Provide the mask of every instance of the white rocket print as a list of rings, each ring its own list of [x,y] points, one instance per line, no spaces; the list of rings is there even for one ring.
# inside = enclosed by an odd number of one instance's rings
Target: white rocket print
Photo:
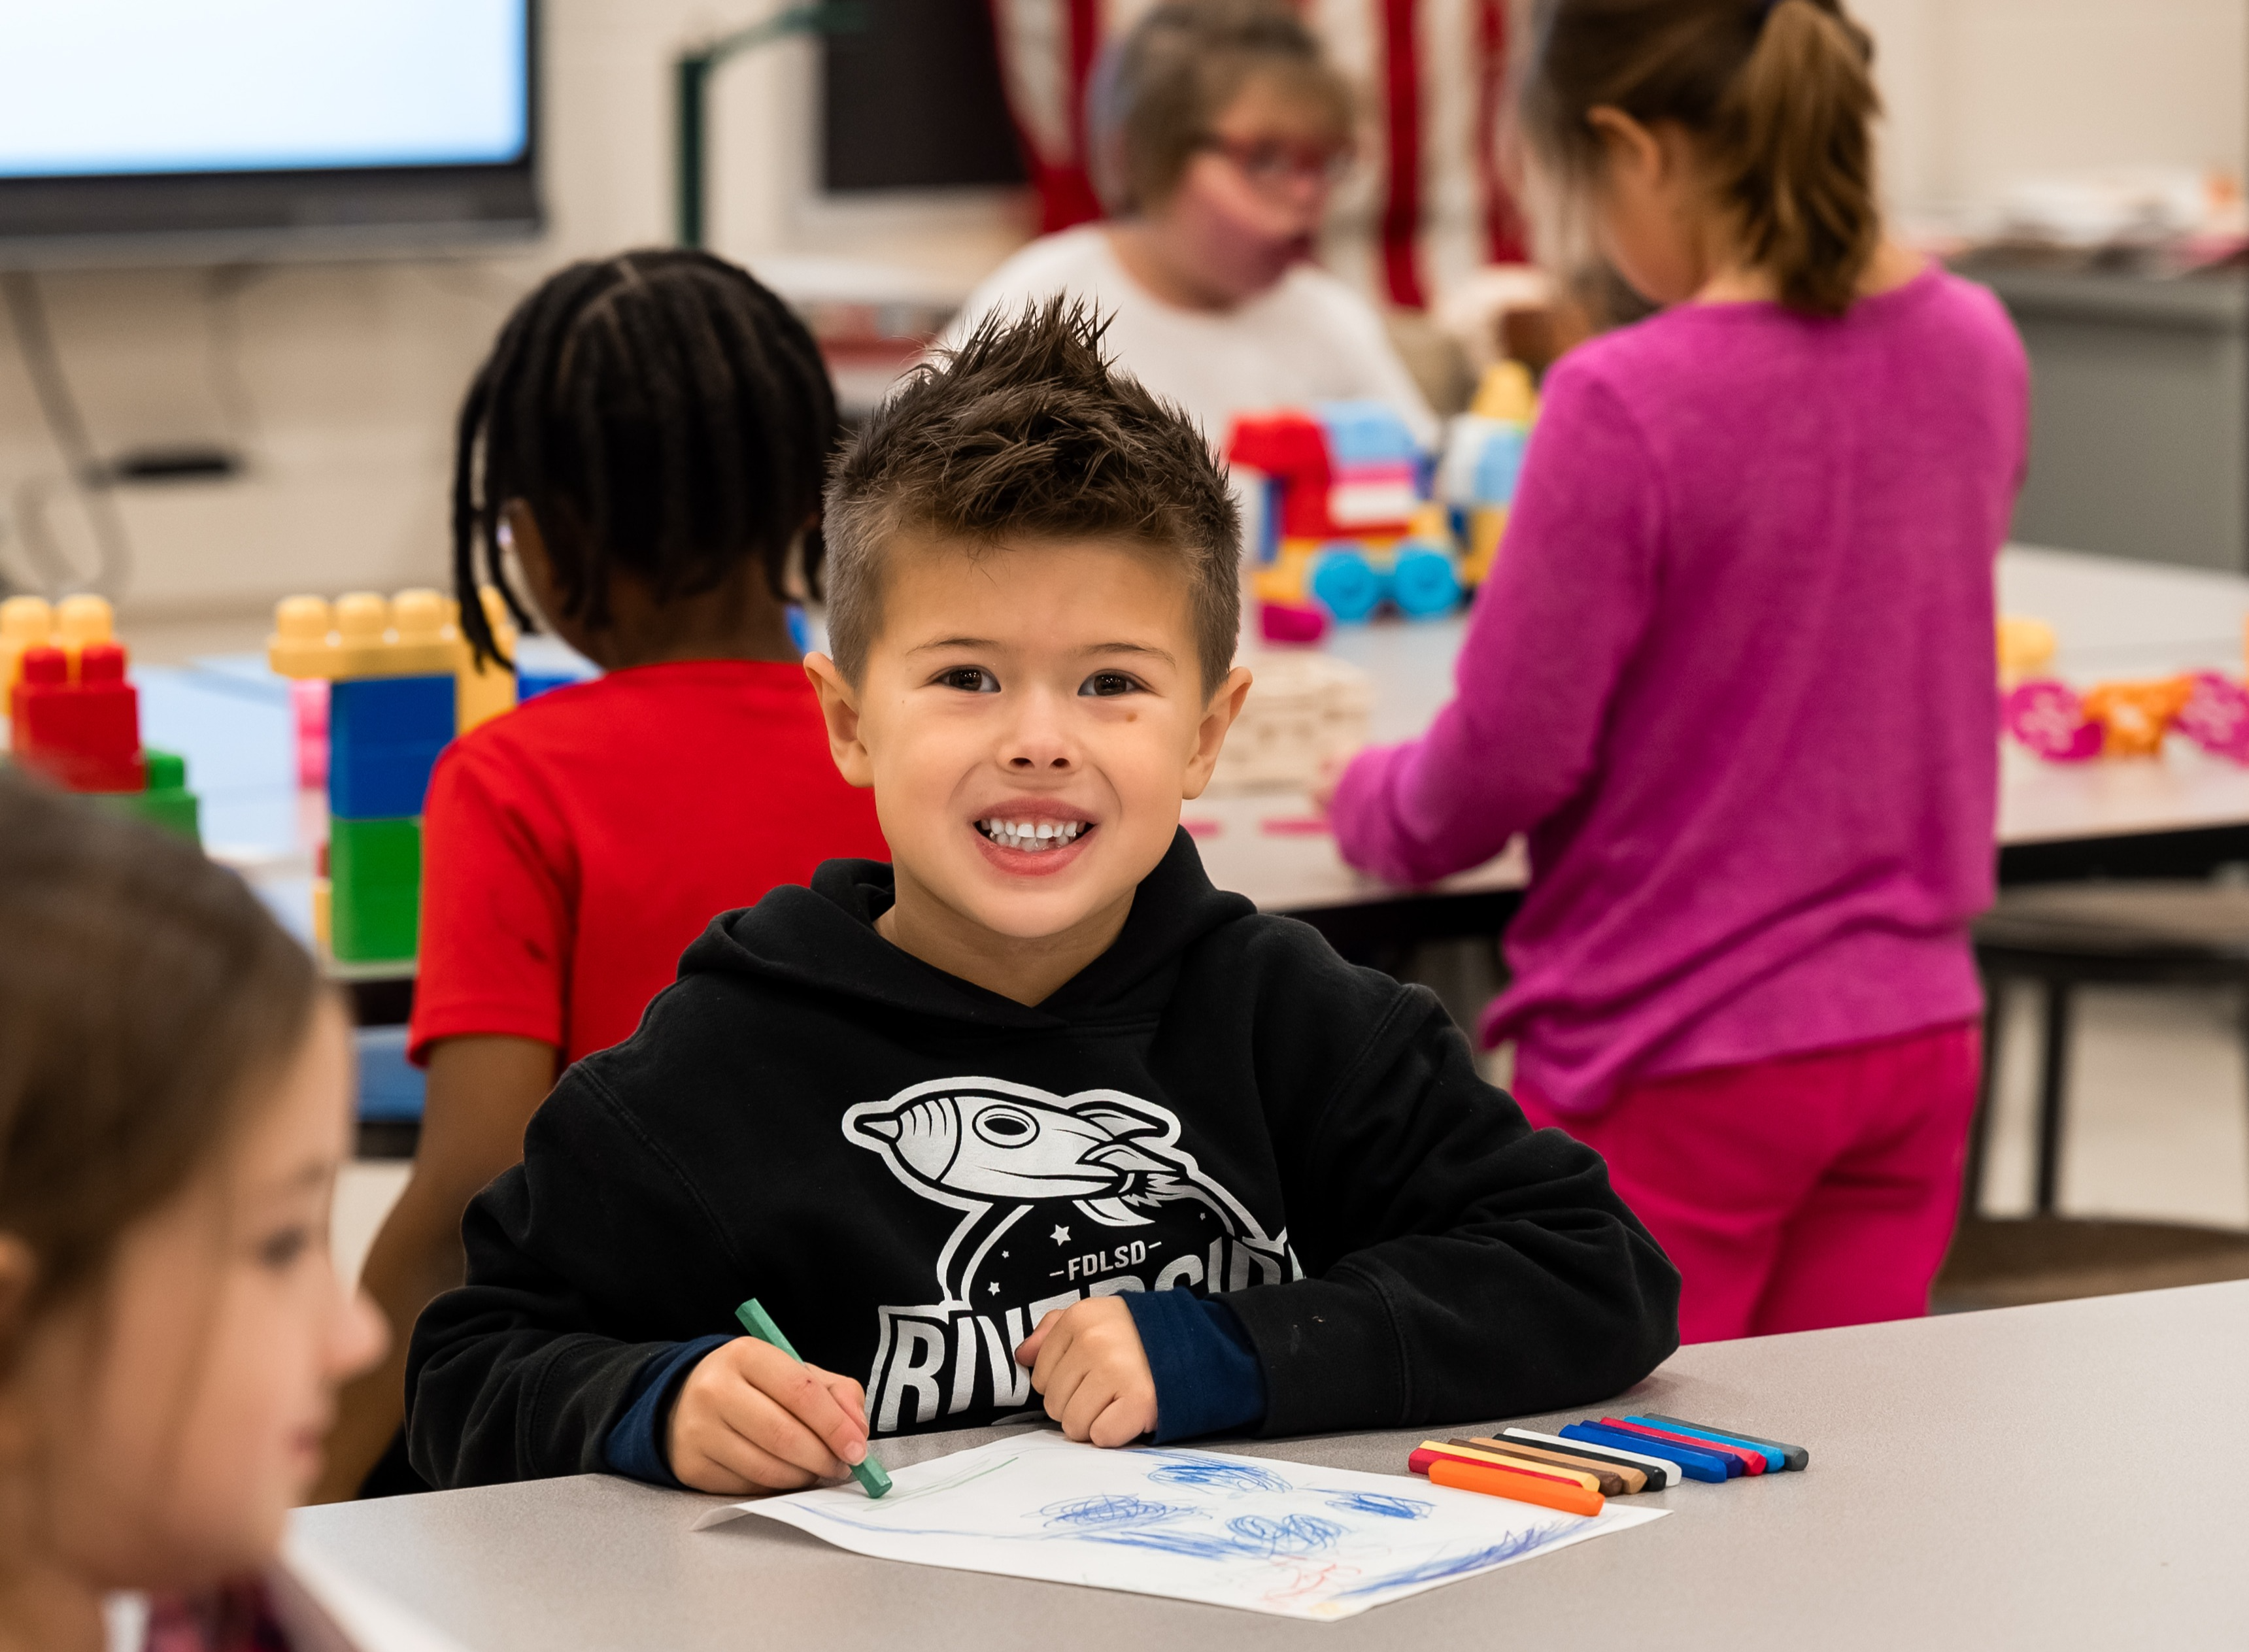
[[[1179,1121],[1169,1110],[1119,1091],[1090,1091],[1065,1097],[988,1077],[959,1077],[918,1084],[882,1101],[852,1106],[842,1122],[846,1139],[882,1154],[894,1174],[919,1194],[966,1213],[937,1260],[938,1283],[947,1302],[971,1303],[979,1264],[994,1241],[1035,1206],[1063,1201],[1096,1223],[1113,1229],[1148,1225],[1147,1211],[1166,1202],[1192,1200],[1215,1214],[1228,1236],[1265,1248],[1274,1243],[1231,1193],[1205,1175],[1191,1154],[1178,1145]]]

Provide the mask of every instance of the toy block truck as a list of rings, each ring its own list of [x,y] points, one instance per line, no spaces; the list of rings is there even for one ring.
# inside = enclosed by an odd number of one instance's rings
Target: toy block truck
[[[1240,418],[1233,428],[1227,451],[1230,464],[1259,478],[1264,505],[1253,585],[1262,601],[1287,607],[1312,603],[1341,623],[1365,620],[1386,602],[1413,618],[1445,614],[1457,607],[1463,590],[1441,511],[1430,510],[1427,467],[1407,427],[1391,407],[1377,402],[1336,402]]]

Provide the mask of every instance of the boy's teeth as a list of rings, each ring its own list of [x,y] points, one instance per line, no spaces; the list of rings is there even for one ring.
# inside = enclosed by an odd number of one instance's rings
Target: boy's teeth
[[[1074,840],[1085,829],[1083,823],[1010,821],[994,817],[977,823],[981,831],[1002,846],[1033,852],[1061,847]]]

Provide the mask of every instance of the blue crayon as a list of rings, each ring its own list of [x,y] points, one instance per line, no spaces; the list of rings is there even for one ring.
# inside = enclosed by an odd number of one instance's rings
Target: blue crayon
[[[1702,1428],[1694,1428],[1661,1421],[1652,1416],[1628,1415],[1623,1420],[1647,1428],[1706,1441],[1730,1450],[1750,1454],[1764,1464],[1766,1472],[1778,1473],[1787,1467],[1783,1455],[1774,1448],[1739,1439],[1722,1437]]]
[[[1557,1430],[1562,1436],[1590,1443],[1636,1451],[1676,1463],[1687,1477],[1707,1482],[1722,1482],[1741,1472],[1741,1464],[1734,1459],[1700,1451],[1644,1435],[1608,1429],[1593,1423],[1572,1423]]]
[[[1650,1413],[1647,1417],[1630,1419],[1675,1432],[1707,1438],[1731,1447],[1751,1446],[1766,1455],[1774,1470],[1800,1470],[1808,1465],[1808,1449],[1762,1437],[1741,1434]]]

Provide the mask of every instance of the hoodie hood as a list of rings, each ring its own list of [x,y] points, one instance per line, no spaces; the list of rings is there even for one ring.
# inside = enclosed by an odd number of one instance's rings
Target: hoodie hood
[[[884,940],[872,926],[895,901],[894,872],[888,864],[862,859],[833,859],[820,865],[809,887],[778,886],[753,906],[719,915],[682,957],[679,974],[747,974],[774,986],[852,1001],[892,1014],[995,1029],[1046,1030],[1131,1011],[1173,974],[1182,955],[1213,931],[1255,912],[1250,900],[1212,886],[1190,836],[1181,828],[1163,858],[1139,885],[1124,928],[1109,948],[1038,1006],[1027,1006],[938,969]]]

